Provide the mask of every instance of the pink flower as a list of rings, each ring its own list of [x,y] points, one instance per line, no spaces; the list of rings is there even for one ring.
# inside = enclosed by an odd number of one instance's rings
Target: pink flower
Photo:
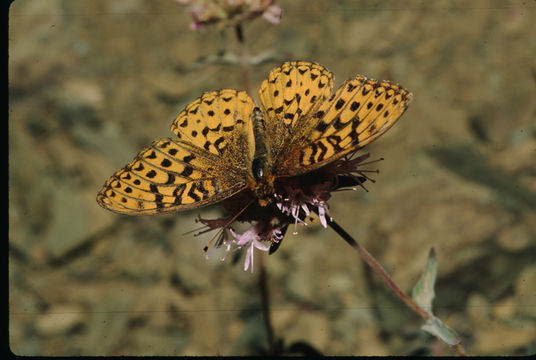
[[[275,5],[271,5],[263,12],[262,17],[268,21],[273,24],[277,24],[280,22],[282,14],[282,10],[279,6]]]
[[[245,247],[247,247],[247,251],[244,266],[244,271],[247,271],[251,265],[251,271],[253,274],[254,256],[254,248],[263,251],[268,251],[270,248],[270,243],[264,243],[260,241],[262,240],[266,241],[268,239],[263,239],[260,235],[260,229],[262,224],[259,223],[248,230],[242,234],[235,233],[233,229],[230,228],[229,230],[234,238],[233,241],[238,247],[238,249]]]
[[[247,189],[230,198],[223,200],[222,204],[230,215],[225,218],[210,220],[200,218],[199,221],[206,225],[208,230],[223,229],[217,238],[215,247],[225,246],[227,253],[223,260],[236,251],[247,248],[244,266],[244,270],[253,269],[255,248],[261,251],[275,252],[283,240],[287,228],[290,224],[294,223],[294,234],[298,233],[298,225],[307,225],[306,221],[313,211],[316,212],[322,226],[326,227],[332,219],[329,210],[328,201],[333,191],[350,190],[355,190],[358,185],[364,188],[362,184],[367,179],[373,181],[365,173],[374,171],[360,169],[360,166],[370,164],[374,162],[363,162],[370,156],[366,154],[355,158],[347,157],[342,158],[321,168],[299,176],[277,178],[274,184],[273,200],[267,206],[261,206],[252,191]],[[240,235],[230,227],[233,221],[252,223],[251,227]],[[227,236],[227,230],[231,236]]]
[[[282,10],[278,5],[273,5],[274,0],[176,0],[179,5],[186,6],[188,11],[194,20],[190,25],[191,30],[199,30],[207,25],[219,23],[225,26],[233,26],[248,20],[261,16],[268,21],[274,24],[279,23],[282,14]]]

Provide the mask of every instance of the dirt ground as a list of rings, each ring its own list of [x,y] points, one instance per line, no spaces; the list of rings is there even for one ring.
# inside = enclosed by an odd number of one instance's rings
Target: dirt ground
[[[173,0],[15,0],[9,12],[9,340],[11,350],[20,355],[250,355],[267,351],[267,336],[260,308],[258,273],[243,272],[242,261],[206,259],[201,250],[211,235],[193,236],[196,217],[215,218],[224,214],[218,205],[178,214],[138,217],[114,214],[99,207],[94,198],[105,180],[154,139],[171,136],[169,125],[184,106],[204,92],[224,88],[244,89],[240,65],[209,62],[217,54],[232,54],[237,46],[233,31],[208,27],[202,32],[189,30],[190,15]],[[336,85],[357,74],[400,83],[415,96],[407,112],[390,131],[365,149],[375,158],[386,158],[374,166],[381,171],[364,191],[336,193],[329,203],[332,216],[383,264],[400,286],[409,293],[423,270],[430,247],[436,249],[439,268],[434,312],[459,334],[469,355],[535,354],[536,350],[536,14],[536,1],[338,1],[278,0],[284,16],[277,26],[259,18],[245,25],[244,34],[249,54],[264,56],[265,61],[250,67],[253,93],[271,69],[288,60],[306,60],[321,63],[335,74]],[[275,336],[289,355],[314,350],[326,355],[453,355],[452,349],[420,330],[422,321],[394,296],[353,250],[331,230],[315,224],[288,234],[277,253],[263,258],[268,275],[271,318]]]

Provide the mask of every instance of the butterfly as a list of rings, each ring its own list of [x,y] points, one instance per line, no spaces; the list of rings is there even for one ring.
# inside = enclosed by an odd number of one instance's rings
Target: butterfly
[[[157,140],[139,152],[131,162],[108,179],[96,197],[98,204],[111,211],[131,215],[165,213],[192,209],[222,201],[246,189],[253,192],[261,206],[269,205],[274,195],[274,183],[277,179],[305,174],[335,161],[370,143],[391,128],[408,107],[413,95],[400,86],[384,81],[376,81],[360,75],[343,83],[333,95],[333,74],[317,63],[302,61],[293,61],[284,63],[270,72],[259,88],[258,95],[260,102],[259,107],[246,92],[230,89],[208,92],[190,103],[171,124],[171,131],[177,136]]]

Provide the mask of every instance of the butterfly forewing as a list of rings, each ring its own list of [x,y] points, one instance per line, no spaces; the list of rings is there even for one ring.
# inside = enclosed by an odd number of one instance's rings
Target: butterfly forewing
[[[333,75],[322,66],[309,62],[295,61],[286,63],[271,71],[259,88],[258,95],[266,114],[266,133],[269,144],[269,150],[274,160],[287,155],[288,146],[295,136],[303,122],[329,97],[333,86]]]
[[[251,115],[255,104],[246,92],[229,89],[223,89],[223,90],[208,92],[192,102],[183,110],[171,125],[171,130],[181,139],[195,146],[199,147],[216,155],[222,155],[226,146],[235,139],[231,134],[236,133],[247,133],[250,138],[252,133]]]

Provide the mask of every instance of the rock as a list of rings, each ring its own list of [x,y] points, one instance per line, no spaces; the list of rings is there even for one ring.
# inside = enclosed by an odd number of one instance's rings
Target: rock
[[[492,306],[492,313],[494,318],[498,320],[505,321],[512,320],[517,310],[517,306],[515,298],[510,296],[504,299],[495,302]]]
[[[517,310],[517,314],[520,316],[536,318],[536,265],[532,265],[524,269],[522,273],[519,276],[514,286],[515,290],[515,297]]]
[[[513,354],[514,350],[525,346],[536,338],[536,327],[514,327],[490,321],[487,322],[480,324],[479,328],[475,330],[475,342],[474,349],[475,353],[482,355],[504,355]]]
[[[474,293],[470,295],[467,301],[467,312],[471,321],[479,324],[484,322],[488,320],[490,316],[491,312],[491,308],[489,300],[484,297],[483,295]]]
[[[313,345],[316,349],[325,349],[329,343],[331,335],[331,323],[322,312],[302,312],[300,316],[296,318],[296,320],[290,327],[286,329],[284,338],[286,343],[289,344],[295,341],[303,341]]]
[[[81,192],[67,186],[56,188],[51,206],[53,216],[50,220],[48,232],[43,238],[47,245],[47,249],[50,255],[54,258],[58,258],[64,255],[69,251],[82,244],[90,236],[113,222],[113,218],[96,204],[95,197],[95,192],[92,188]]]
[[[87,312],[83,307],[79,306],[66,304],[64,305],[56,304],[51,307],[43,314],[38,317],[35,323],[35,327],[38,332],[44,336],[51,336],[64,334],[76,327],[86,322]]]
[[[526,224],[520,223],[522,224],[517,224],[511,227],[506,227],[501,230],[498,236],[497,241],[498,245],[504,249],[513,252],[522,250],[527,247],[530,243],[531,238],[532,234],[529,228]]]

